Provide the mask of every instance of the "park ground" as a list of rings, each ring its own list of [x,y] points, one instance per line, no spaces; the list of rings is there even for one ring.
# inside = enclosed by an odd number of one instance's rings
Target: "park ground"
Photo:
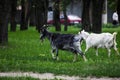
[[[0,76],[0,80],[16,80],[16,77],[19,79],[17,80],[34,80],[34,77],[32,77],[32,79],[28,77],[26,79],[24,76],[18,76],[21,78],[19,78],[16,76],[15,75],[15,79],[11,78],[13,76],[7,76],[8,75],[19,74],[23,75],[23,74],[28,72],[29,75],[33,74],[39,75],[43,75],[44,73],[48,75],[52,75],[55,80],[57,76],[62,76],[62,74],[65,78],[69,76],[72,80],[73,76],[76,80],[76,78],[89,79],[87,80],[91,79],[95,80],[98,79],[113,80],[119,80],[120,74],[120,56],[117,55],[113,49],[112,50],[111,56],[112,57],[108,58],[107,50],[105,49],[99,49],[99,54],[98,58],[95,54],[95,51],[92,47],[86,54],[86,56],[88,60],[87,62],[84,62],[80,55],[78,58],[76,62],[72,62],[73,58],[73,54],[69,52],[59,50],[59,61],[53,60],[50,53],[51,49],[49,41],[47,39],[43,42],[42,43],[39,39],[39,34],[34,27],[29,27],[29,29],[25,31],[20,31],[18,25],[18,28],[16,32],[12,32],[8,31],[9,40],[8,44],[4,45],[5,46],[0,46]],[[117,45],[119,52],[120,50],[120,27],[112,28],[104,27],[102,31],[104,32],[108,32],[112,33],[116,31],[118,33],[116,38],[117,42],[118,45]],[[63,31],[63,29],[61,33],[67,33],[74,34],[78,34],[80,28],[74,26],[70,26],[67,32]],[[85,48],[85,43],[83,42],[82,47],[83,52]],[[55,32],[53,27],[48,29],[52,32]],[[5,75],[6,73],[6,76],[1,76],[1,75]]]

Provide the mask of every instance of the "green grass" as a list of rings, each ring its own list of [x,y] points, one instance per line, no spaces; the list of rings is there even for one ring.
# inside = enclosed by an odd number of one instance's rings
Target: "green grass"
[[[16,32],[10,32],[9,30],[9,42],[8,44],[4,46],[0,46],[0,72],[18,71],[25,72],[31,72],[46,73],[46,72],[50,73],[59,74],[63,74],[73,76],[73,75],[78,76],[86,77],[87,76],[92,76],[101,77],[105,76],[110,77],[120,77],[120,56],[117,56],[114,50],[112,50],[111,56],[112,57],[108,58],[107,50],[105,49],[99,49],[99,54],[98,58],[95,54],[95,51],[92,47],[86,54],[86,56],[88,60],[87,62],[84,62],[80,55],[77,60],[77,61],[73,63],[72,61],[73,59],[73,55],[71,52],[61,51],[60,49],[59,54],[59,59],[61,60],[57,61],[53,60],[50,53],[51,51],[51,49],[49,41],[47,39],[43,42],[42,43],[39,39],[39,34],[35,29],[34,27],[30,27],[27,31],[21,31],[17,30]],[[106,32],[112,32],[116,31],[118,32],[117,39],[118,47],[120,52],[120,27],[116,27],[118,28],[103,28],[103,31]],[[63,31],[63,29],[62,28],[62,33],[66,33],[77,34],[79,30],[79,28],[74,27],[70,26],[67,32]],[[82,46],[83,52],[85,48],[85,44],[83,44]],[[48,30],[55,32],[53,28],[51,28]]]

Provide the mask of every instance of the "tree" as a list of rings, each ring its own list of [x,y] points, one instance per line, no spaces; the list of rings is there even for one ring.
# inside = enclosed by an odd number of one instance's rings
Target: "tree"
[[[47,13],[48,9],[47,11],[48,7],[48,0],[35,0],[34,2],[35,6],[35,10],[36,24],[36,28],[38,31],[39,32],[40,32],[40,28],[45,24],[47,23]]]
[[[10,4],[11,4],[10,0],[0,0],[0,43],[4,44],[4,43],[8,42],[8,23],[10,12]]]
[[[92,32],[97,33],[101,33],[102,31],[102,17],[103,7],[103,3],[106,1],[102,0],[92,0]]]
[[[90,16],[90,6],[91,0],[81,0],[83,1],[83,5],[82,16],[82,29],[87,30],[85,31],[90,31],[91,29]]]
[[[10,23],[11,24],[10,27],[10,31],[16,31],[16,23],[15,19],[16,13],[17,1],[18,0],[12,0],[11,3],[11,10]]]
[[[64,31],[67,31],[68,27],[67,28],[68,24],[68,20],[67,22],[68,19],[67,17],[66,10],[67,6],[70,4],[71,0],[62,0],[61,2],[61,6],[63,13],[65,22],[64,23]]]
[[[53,7],[54,5],[53,13],[53,17],[54,23],[53,23],[55,27],[56,31],[61,31],[60,16],[60,0],[54,0],[54,4]]]
[[[24,14],[26,14],[25,19],[25,24],[27,28],[29,25],[30,18],[32,9],[32,0],[27,0],[26,3],[26,7],[25,5],[26,11],[25,9],[26,13]]]
[[[86,29],[84,30],[89,31],[96,33],[100,33],[102,30],[102,17],[103,9],[103,5],[105,1],[103,0],[83,0],[83,5],[82,20],[82,29]]]
[[[21,16],[21,21],[20,30],[27,30],[29,25],[30,16],[31,14],[32,4],[32,0],[21,0],[22,9]]]
[[[44,24],[47,24],[47,18],[48,10],[49,0],[44,0],[44,12],[43,10],[44,16]]]
[[[108,6],[111,10],[115,11],[116,10],[117,0],[107,0],[108,4]]]
[[[25,4],[26,0],[21,0],[22,11],[21,12],[21,21],[20,26],[20,30],[25,30],[29,28],[26,26],[26,11]]]

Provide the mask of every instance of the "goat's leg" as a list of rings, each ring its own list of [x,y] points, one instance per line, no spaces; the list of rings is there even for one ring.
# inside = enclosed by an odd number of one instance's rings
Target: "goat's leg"
[[[80,54],[86,63],[87,60],[84,54],[82,53],[84,52],[80,52],[78,53]]]
[[[83,56],[82,56],[85,62],[88,60],[86,58],[84,54]]]
[[[87,45],[85,50],[84,54],[87,52],[90,47]]]
[[[87,60],[80,47],[80,43],[79,45],[77,41],[75,44],[74,42],[74,48],[77,52],[78,53],[81,55],[84,60],[84,61],[88,61]]]
[[[77,59],[77,53],[74,53],[74,57],[73,61],[74,63]]]
[[[56,60],[59,60],[58,53],[58,49],[56,49]]]
[[[94,48],[96,49],[96,56],[98,56],[98,48]]]
[[[81,46],[83,42],[84,41],[81,41],[79,47],[79,48],[82,52]]]
[[[107,48],[108,52],[108,57],[110,57],[111,53],[111,52],[110,48]]]
[[[52,49],[51,54],[53,59],[55,59],[56,58],[54,54],[55,50],[56,49]]]
[[[81,45],[80,47],[81,43],[79,42],[75,42],[73,47],[75,47],[73,48],[77,50],[78,53],[77,52],[77,54],[80,55],[78,54],[79,52],[80,53],[82,52]]]
[[[117,55],[119,55],[119,52],[115,44],[114,46],[114,50],[116,51]]]
[[[83,53],[79,48],[79,46],[75,48],[80,55],[81,55],[84,60],[84,61],[88,61],[87,60],[84,54]]]

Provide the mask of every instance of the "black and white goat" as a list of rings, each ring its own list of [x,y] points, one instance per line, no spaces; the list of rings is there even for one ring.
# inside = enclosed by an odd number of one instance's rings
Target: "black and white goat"
[[[91,47],[95,47],[96,49],[96,54],[98,57],[98,48],[102,47],[100,48],[106,48],[108,51],[108,56],[110,57],[111,52],[110,48],[112,48],[112,46],[118,55],[119,55],[119,53],[116,46],[117,45],[116,41],[116,37],[117,33],[115,31],[113,34],[109,33],[103,33],[97,34],[93,33],[89,33],[83,30],[80,32],[78,33],[81,34],[81,35],[86,42],[86,47],[85,52]]]
[[[87,61],[87,60],[80,47],[80,40],[82,40],[82,38],[79,34],[75,35],[71,34],[67,34],[53,33],[50,32],[44,27],[41,28],[41,32],[40,39],[42,40],[46,38],[48,38],[49,42],[50,41],[52,49],[52,53],[51,51],[53,59],[57,59],[58,61],[58,51],[59,49],[63,50],[72,51],[70,52],[74,53],[75,56],[74,57],[73,61],[76,61],[77,54],[80,54],[85,61]],[[56,56],[55,57],[54,52],[56,52]]]

